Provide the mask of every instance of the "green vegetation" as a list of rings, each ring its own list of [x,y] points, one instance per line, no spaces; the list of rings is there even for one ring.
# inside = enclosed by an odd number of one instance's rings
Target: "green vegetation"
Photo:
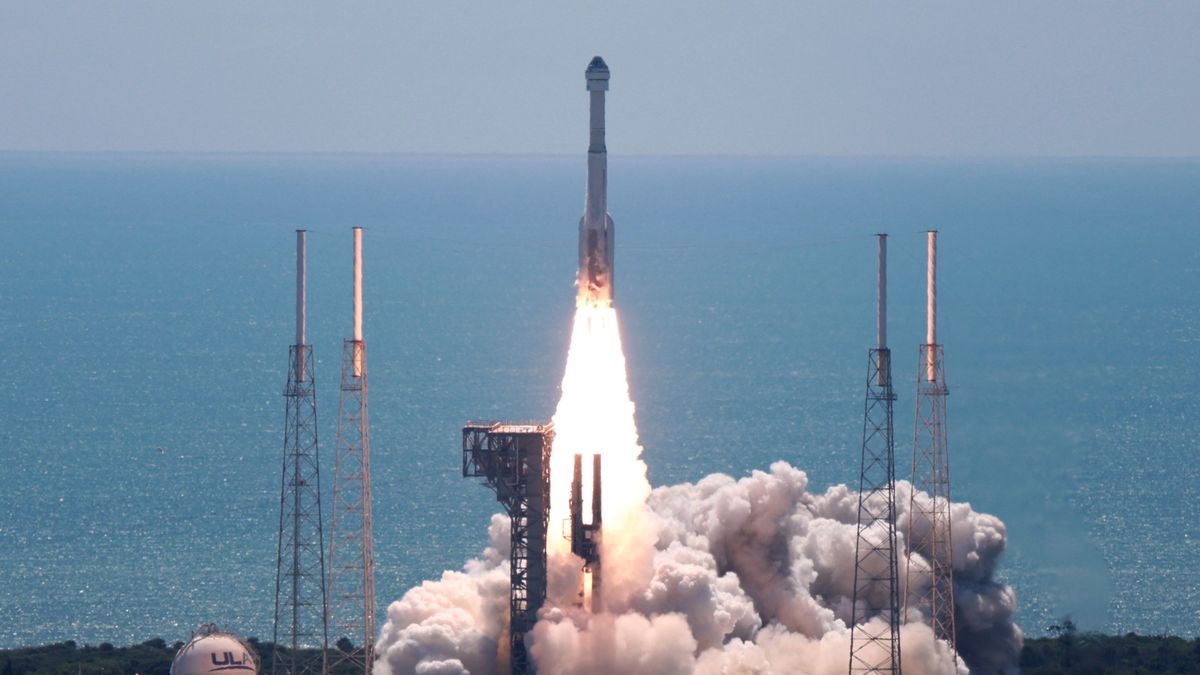
[[[169,675],[171,660],[184,643],[180,641],[168,646],[161,638],[155,638],[138,645],[127,647],[115,647],[108,642],[95,646],[78,646],[74,641],[70,641],[37,647],[0,650],[0,675],[132,675],[136,673],[143,675]],[[248,641],[261,658],[260,673],[271,673],[272,644],[260,642],[250,637]],[[357,671],[347,663],[342,663],[330,671],[336,675],[349,675]],[[305,650],[310,655],[315,656],[319,650]],[[334,651],[330,649],[330,663],[334,661]],[[340,645],[349,648],[348,644]]]
[[[1200,638],[1190,640],[1172,636],[1142,636],[1132,633],[1121,636],[1111,636],[1094,633],[1080,633],[1069,617],[1048,628],[1052,637],[1027,639],[1020,658],[1021,672],[1026,675],[1075,674],[1142,675],[1200,673]]]
[[[144,675],[168,675],[171,659],[183,643],[168,646],[162,639],[157,638],[135,646],[118,648],[109,643],[103,643],[98,646],[78,646],[73,640],[44,646],[0,651],[0,675],[23,675],[27,673],[74,675],[78,673],[99,674],[140,673]]]
[[[1021,672],[1026,675],[1073,674],[1146,675],[1200,673],[1200,638],[1191,639],[1169,636],[1142,636],[1132,633],[1120,637],[1079,632],[1068,617],[1050,628],[1051,637],[1027,639],[1020,660]],[[168,675],[172,658],[183,642],[167,645],[162,639],[156,638],[135,646],[115,647],[108,643],[82,647],[71,641],[38,647],[0,650],[0,675],[133,675]],[[249,642],[261,657],[260,672],[270,673],[272,645],[250,638]],[[353,668],[344,663],[331,671],[337,675],[354,673]]]

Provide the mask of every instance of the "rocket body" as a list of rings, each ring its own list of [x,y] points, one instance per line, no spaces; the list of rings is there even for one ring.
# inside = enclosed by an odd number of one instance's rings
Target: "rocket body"
[[[611,306],[613,294],[614,242],[614,223],[607,211],[607,158],[605,142],[605,99],[610,73],[603,59],[597,56],[590,63],[586,72],[586,80],[590,98],[590,139],[588,153],[587,180],[584,213],[579,226],[579,267],[577,277],[577,305]]]

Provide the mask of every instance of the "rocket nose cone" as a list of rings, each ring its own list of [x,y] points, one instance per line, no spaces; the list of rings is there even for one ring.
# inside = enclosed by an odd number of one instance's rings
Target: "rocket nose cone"
[[[610,78],[610,72],[607,65],[600,56],[596,56],[591,61],[586,71],[585,76],[588,91],[604,91],[608,90],[608,82]]]

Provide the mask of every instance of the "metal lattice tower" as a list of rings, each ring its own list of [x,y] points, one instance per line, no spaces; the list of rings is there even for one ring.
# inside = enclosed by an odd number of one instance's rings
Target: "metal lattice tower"
[[[297,230],[297,262],[296,343],[289,348],[288,380],[285,391],[286,411],[282,468],[273,646],[273,674],[327,673],[326,652],[327,634],[326,593],[315,388],[312,349],[306,342],[306,231]],[[299,650],[305,648],[321,649],[318,655],[305,657]]]
[[[870,350],[866,390],[859,495],[849,673],[886,673],[897,675],[901,672],[899,622],[900,605],[896,529],[893,406],[896,399],[892,386],[890,353],[886,333],[886,235],[878,236],[877,347]]]
[[[948,392],[944,379],[942,346],[936,341],[936,231],[928,231],[927,298],[927,340],[919,349],[913,458],[913,491],[910,504],[908,534],[909,544],[905,607],[906,622],[910,610],[919,611],[929,620],[936,638],[947,641],[956,653],[956,644],[950,502],[949,458],[946,425],[946,404]],[[917,498],[917,491],[924,491],[929,498]],[[927,564],[913,554],[922,555]]]
[[[525,634],[533,627],[546,596],[547,580],[546,549],[550,486],[550,458],[554,436],[553,425],[520,425],[493,423],[468,423],[463,429],[463,477],[483,477],[487,485],[492,488],[511,519],[510,600],[510,664],[512,675],[522,675],[536,672],[525,645]]]
[[[362,228],[354,227],[354,318],[353,339],[345,340],[343,346],[337,442],[336,447],[329,561],[329,626],[335,638],[350,640],[349,650],[340,645],[334,653],[335,665],[348,661],[365,675],[369,675],[374,660],[375,606],[370,449],[366,347],[362,327]]]

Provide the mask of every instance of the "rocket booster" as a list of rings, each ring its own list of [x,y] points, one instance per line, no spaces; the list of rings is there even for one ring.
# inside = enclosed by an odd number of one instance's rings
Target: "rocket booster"
[[[577,305],[611,306],[613,295],[614,247],[614,223],[607,211],[607,158],[605,142],[605,93],[608,89],[610,72],[602,57],[595,56],[586,70],[586,82],[590,97],[590,140],[589,144],[585,208],[579,227],[579,266],[577,278]]]

